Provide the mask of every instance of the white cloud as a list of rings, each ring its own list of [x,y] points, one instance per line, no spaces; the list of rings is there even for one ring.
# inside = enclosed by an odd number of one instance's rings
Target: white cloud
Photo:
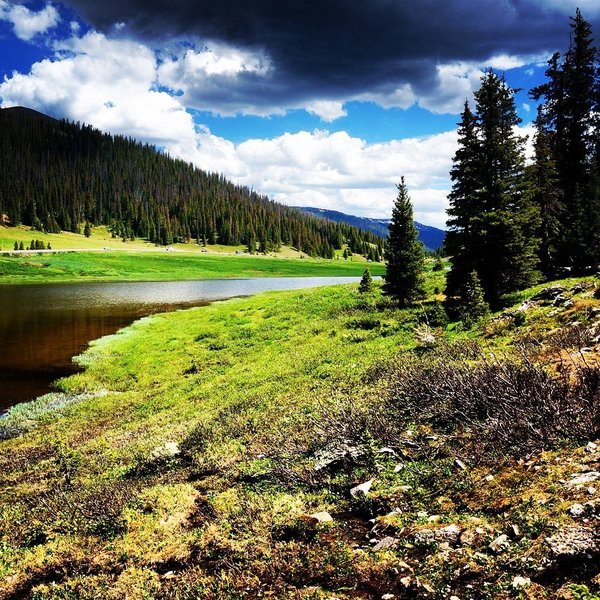
[[[377,218],[389,218],[396,195],[396,184],[404,174],[414,202],[417,219],[427,224],[443,227],[445,222],[445,200],[450,184],[448,175],[456,145],[456,132],[449,132],[427,137],[391,141],[386,143],[370,144],[345,132],[330,133],[325,131],[290,133],[271,139],[252,139],[236,145],[217,136],[204,129],[199,135],[194,157],[187,157],[208,170],[222,172],[236,182],[250,186],[284,204],[309,206],[334,209],[353,214]]]
[[[20,4],[10,4],[4,0],[0,0],[0,20],[4,20],[12,23],[14,30],[16,36],[25,41],[29,41],[38,34],[43,33],[57,25],[60,20],[60,16],[56,8],[49,3],[42,10],[35,12]]]
[[[3,100],[3,106],[26,105],[53,115],[87,123],[105,131],[129,135],[163,146],[169,144],[180,146],[193,143],[195,134],[192,119],[178,101],[166,93],[155,90],[156,72],[156,60],[152,51],[141,44],[124,40],[111,40],[100,34],[92,32],[80,38],[74,37],[55,44],[56,60],[44,60],[33,65],[29,74],[15,74],[0,84],[0,96]]]
[[[309,113],[314,114],[320,118],[323,122],[332,122],[339,118],[347,116],[347,113],[343,106],[342,102],[322,100],[323,101],[315,101],[307,105],[306,109]]]

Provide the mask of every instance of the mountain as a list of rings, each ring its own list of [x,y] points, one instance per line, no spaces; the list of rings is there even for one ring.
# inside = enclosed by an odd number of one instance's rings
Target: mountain
[[[389,219],[375,219],[355,216],[346,214],[338,211],[308,207],[296,207],[306,213],[331,220],[338,223],[346,223],[361,230],[370,232],[387,239]],[[437,228],[419,223],[415,221],[415,226],[419,233],[420,240],[428,251],[434,251],[442,248],[445,236],[445,231]]]
[[[125,137],[105,134],[88,125],[53,119],[27,107],[0,109],[0,208],[0,218],[4,224],[26,224],[40,231],[57,232],[62,230],[81,232],[85,223],[107,225],[115,235],[122,238],[141,237],[153,243],[169,245],[174,242],[218,243],[228,245],[243,245],[262,251],[277,249],[282,245],[289,245],[309,255],[332,258],[335,250],[349,243],[353,252],[371,256],[376,249],[380,256],[383,240],[372,233],[359,230],[346,223],[327,221],[275,202],[244,187],[229,182],[222,175],[206,172],[184,161],[172,158],[153,147]]]

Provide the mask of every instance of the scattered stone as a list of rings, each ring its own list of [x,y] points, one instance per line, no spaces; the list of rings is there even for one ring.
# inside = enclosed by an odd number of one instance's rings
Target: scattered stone
[[[461,599],[457,596],[453,595],[454,596],[451,596],[449,600],[459,600]]]
[[[565,528],[545,540],[549,547],[554,558],[560,559],[563,558],[579,558],[588,559],[600,551],[600,533],[592,529],[579,526],[575,526]]]
[[[455,458],[454,461],[455,465],[459,467],[460,469],[465,470],[467,469],[467,467],[464,462],[457,458]]]
[[[413,582],[413,578],[409,576],[407,576],[400,579],[400,583],[406,588],[412,587],[411,586]]]
[[[585,473],[579,473],[573,474],[571,480],[565,484],[569,487],[574,487],[580,485],[584,485],[596,481],[600,480],[600,472],[596,471],[590,471]]]
[[[494,480],[495,479],[493,475],[489,474],[485,478],[484,477],[485,481],[490,482]]]
[[[352,445],[346,442],[336,442],[326,446],[315,453],[315,461],[314,470],[318,471],[328,467],[333,467],[341,465],[345,461],[353,461],[360,457],[364,453],[363,449]]]
[[[577,518],[583,516],[585,513],[585,509],[583,505],[579,504],[573,504],[569,509],[569,514],[573,517]]]
[[[592,486],[591,486],[587,488],[587,493],[590,495],[595,495],[597,491],[597,488]]]
[[[398,463],[394,468],[394,472],[397,473],[404,469],[405,465],[401,463]]]
[[[549,287],[543,289],[531,298],[530,300],[534,302],[547,301],[552,301],[568,290],[563,286],[557,285]]]
[[[519,576],[515,576],[512,582],[512,585],[513,589],[518,590],[523,589],[531,585],[531,581],[530,578],[523,577]]]
[[[435,543],[438,544],[447,543],[451,545],[455,545],[458,543],[461,532],[460,528],[454,524],[438,529],[422,529],[414,534],[414,540],[416,543],[430,545]]]
[[[173,571],[168,571],[161,576],[162,579],[172,579],[176,577],[175,572]]]
[[[392,549],[396,547],[399,543],[399,540],[395,538],[390,536],[386,536],[376,544],[373,548],[374,551],[378,551]]]
[[[356,497],[366,496],[373,484],[373,480],[370,480],[351,488],[350,493],[353,497],[358,498]]]
[[[178,442],[168,442],[161,446],[156,448],[152,451],[151,456],[154,459],[168,458],[176,456],[180,454],[181,452],[177,443]]]
[[[498,554],[503,552],[509,549],[510,543],[507,534],[502,534],[490,543],[488,547],[494,552]]]
[[[333,521],[333,517],[327,512],[326,511],[322,511],[322,512],[315,513],[309,516],[314,519],[315,519],[319,522],[323,523],[327,522],[331,522]]]
[[[585,449],[585,451],[589,453],[593,453],[597,451],[598,447],[596,443],[590,441],[586,446]]]
[[[381,600],[393,600],[395,597],[395,595],[390,593],[388,594],[384,594],[381,598]]]
[[[522,533],[518,525],[514,524],[512,525],[511,526],[511,532],[514,538],[518,539],[522,537]]]
[[[441,516],[439,515],[432,515],[428,517],[428,521],[432,523],[439,523],[441,519]]]
[[[379,455],[380,454],[389,454],[395,456],[398,454],[392,448],[386,447],[384,447],[378,450]]]

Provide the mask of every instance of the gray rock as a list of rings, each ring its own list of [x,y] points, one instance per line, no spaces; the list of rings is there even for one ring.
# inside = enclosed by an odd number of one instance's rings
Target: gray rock
[[[554,558],[590,558],[595,554],[600,552],[600,533],[594,529],[578,526],[564,528],[545,540],[549,547]]]
[[[445,527],[437,529],[422,529],[414,534],[414,540],[416,543],[428,545],[446,543],[453,545],[457,544],[461,533],[461,529],[456,524],[452,524]]]
[[[383,550],[392,549],[399,545],[399,540],[395,538],[390,536],[386,536],[376,544],[373,548],[374,551],[379,551]]]
[[[310,515],[311,518],[315,519],[319,522],[325,523],[326,522],[331,522],[333,521],[333,517],[327,512],[326,511],[322,511],[322,512],[315,513]]]
[[[509,549],[510,543],[507,534],[502,534],[492,541],[489,545],[490,550],[498,554],[503,552]]]
[[[373,480],[370,480],[351,488],[350,493],[353,497],[358,498],[356,497],[366,496],[372,486]]]
[[[585,509],[583,505],[579,504],[573,504],[569,509],[569,514],[573,517],[577,518],[583,516],[585,513]]]
[[[590,471],[585,473],[577,473],[573,474],[571,480],[565,484],[569,487],[574,487],[580,485],[586,485],[595,481],[600,480],[600,472],[596,471]]]
[[[314,455],[315,459],[314,470],[317,471],[343,463],[345,461],[353,461],[360,457],[364,453],[363,449],[345,442],[334,442],[319,450]]]
[[[567,291],[566,287],[558,285],[549,287],[543,289],[531,298],[531,301],[537,302],[546,301],[553,301],[562,294]]]

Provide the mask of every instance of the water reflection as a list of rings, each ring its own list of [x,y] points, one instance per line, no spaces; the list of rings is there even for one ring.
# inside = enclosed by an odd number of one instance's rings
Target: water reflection
[[[71,359],[85,349],[89,341],[112,333],[143,316],[175,309],[206,304],[210,301],[271,290],[297,289],[337,283],[356,282],[356,278],[339,277],[335,278],[269,278],[172,282],[92,283],[79,284],[0,285],[0,411],[18,402],[29,400],[50,390],[52,381],[76,371]]]

